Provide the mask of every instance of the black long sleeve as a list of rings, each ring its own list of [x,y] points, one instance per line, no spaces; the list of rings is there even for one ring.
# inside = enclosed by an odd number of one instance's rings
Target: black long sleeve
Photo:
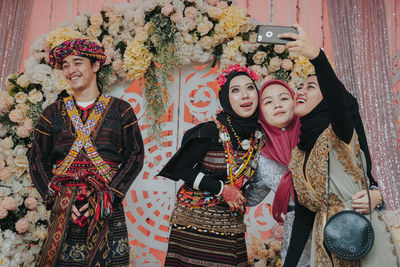
[[[202,161],[204,157],[209,150],[209,146],[213,143],[210,139],[202,138],[200,139],[196,139],[190,140],[180,152],[176,160],[175,171],[178,177],[185,181],[186,184],[192,187],[197,176],[200,172],[200,168],[197,167],[197,164]],[[202,179],[199,185],[199,189],[201,190],[210,192],[214,194],[218,194],[221,188],[221,184],[218,179],[215,179],[213,174],[209,174],[205,173],[205,175]]]
[[[316,213],[311,211],[307,208],[299,203],[297,198],[297,194],[295,192],[295,216],[293,224],[291,238],[288,249],[286,258],[284,263],[284,267],[296,267],[300,258],[308,239],[312,229]]]
[[[181,179],[189,186],[193,188],[194,182],[201,171],[204,175],[201,179],[198,189],[209,192],[213,194],[217,194],[221,192],[222,185],[221,181],[227,178],[226,177],[216,173],[209,173],[202,165],[203,160],[208,151],[215,150],[220,150],[224,148],[218,143],[219,133],[214,122],[206,122],[198,125],[188,130],[183,137],[181,146],[179,149],[163,168],[157,176],[162,176],[177,181]]]
[[[314,59],[309,61],[314,65],[317,77],[321,92],[326,103],[333,130],[340,139],[349,144],[353,135],[354,127],[353,121],[346,105],[345,94],[346,89],[342,83],[337,77],[323,51],[321,49],[319,55]]]

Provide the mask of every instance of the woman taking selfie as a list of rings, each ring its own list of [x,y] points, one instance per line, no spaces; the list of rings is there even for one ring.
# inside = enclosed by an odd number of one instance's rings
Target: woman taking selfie
[[[354,120],[348,106],[349,101],[346,101],[346,90],[335,74],[322,50],[311,41],[301,27],[297,27],[300,34],[281,34],[279,38],[290,38],[295,40],[286,44],[290,51],[296,52],[310,59],[316,70],[316,75],[308,77],[296,95],[295,114],[300,117],[301,127],[301,132],[299,144],[292,152],[289,167],[292,173],[292,178],[296,195],[295,218],[287,257],[284,266],[296,266],[301,253],[311,230],[312,234],[311,266],[399,266],[398,246],[391,231],[377,210],[382,200],[380,192],[376,190],[370,190],[371,205],[369,205],[368,196],[366,190],[369,186],[367,176],[367,165],[365,159],[364,151],[360,148],[360,144],[356,129],[358,122]],[[328,250],[324,243],[324,230],[326,223],[334,215],[346,209],[350,209],[362,214],[366,215],[372,226],[375,238],[371,250],[363,258],[356,260],[347,260]]]
[[[284,224],[283,242],[281,252],[282,258],[282,262],[284,262],[290,238],[294,216],[294,194],[291,176],[288,168],[291,152],[297,145],[299,139],[300,129],[299,117],[294,115],[294,100],[295,92],[285,82],[278,80],[271,80],[264,83],[259,94],[259,120],[264,131],[265,145],[260,156],[259,163],[255,177],[254,182],[249,185],[246,190],[247,206],[254,206],[260,203],[268,194],[271,190],[275,193],[272,208],[272,214],[275,220],[280,224]],[[309,241],[297,266],[309,266],[311,244]],[[285,217],[285,219],[282,218],[282,212]]]
[[[223,111],[216,115],[216,120],[200,124],[189,130],[184,135],[181,147],[161,171],[159,175],[175,180],[183,179],[184,183],[177,193],[177,201],[170,220],[171,229],[165,266],[247,266],[247,255],[245,239],[246,226],[243,221],[245,200],[242,190],[252,178],[263,143],[262,133],[257,130],[258,126],[257,108],[258,104],[258,92],[254,82],[259,77],[249,68],[236,65],[229,67],[220,74],[217,80],[220,87],[219,98]]]

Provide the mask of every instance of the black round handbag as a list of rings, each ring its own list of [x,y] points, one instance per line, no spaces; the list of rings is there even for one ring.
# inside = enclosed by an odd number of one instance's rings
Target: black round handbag
[[[324,244],[329,251],[338,257],[348,260],[356,260],[362,258],[370,252],[374,242],[374,232],[370,221],[363,216],[363,215],[353,211],[347,210],[338,213],[331,217],[326,224],[324,230]]]
[[[331,253],[340,258],[348,260],[357,260],[362,258],[368,254],[372,247],[374,242],[374,231],[371,222],[371,201],[368,187],[368,183],[364,175],[368,195],[370,215],[370,221],[363,215],[351,210],[347,210],[339,212],[331,217],[327,222],[324,229],[324,243],[326,247]],[[328,162],[328,179],[327,202],[327,217],[328,219],[330,178],[329,171],[329,160]]]

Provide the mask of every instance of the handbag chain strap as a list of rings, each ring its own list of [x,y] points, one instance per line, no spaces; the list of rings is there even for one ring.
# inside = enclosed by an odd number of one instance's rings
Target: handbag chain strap
[[[326,219],[328,220],[329,202],[330,183],[331,178],[330,175],[330,158],[328,154],[328,181],[327,198],[326,196],[327,202],[327,212]],[[369,193],[368,182],[366,176],[367,175],[364,175],[365,183],[367,191],[368,198],[369,204],[369,209],[370,221],[372,224],[372,217],[371,212],[372,214],[371,202],[370,191]]]

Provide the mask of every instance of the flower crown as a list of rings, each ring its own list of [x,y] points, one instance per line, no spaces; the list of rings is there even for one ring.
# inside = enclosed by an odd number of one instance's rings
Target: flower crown
[[[217,82],[219,86],[219,91],[225,83],[226,83],[228,75],[233,72],[244,72],[248,74],[253,80],[257,81],[259,78],[259,76],[249,67],[245,67],[240,65],[240,64],[236,64],[234,65],[230,65],[225,69],[221,72],[217,79]]]

